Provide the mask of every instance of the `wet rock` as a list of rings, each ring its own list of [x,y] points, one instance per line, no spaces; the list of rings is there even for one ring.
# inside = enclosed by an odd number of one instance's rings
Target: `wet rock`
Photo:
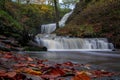
[[[22,48],[17,47],[13,47],[9,49],[12,51],[22,51],[24,49]]]

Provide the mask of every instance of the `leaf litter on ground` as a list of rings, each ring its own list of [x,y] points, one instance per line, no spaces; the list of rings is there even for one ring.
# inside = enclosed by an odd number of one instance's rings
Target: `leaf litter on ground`
[[[119,76],[118,78],[120,79],[120,73],[115,72],[111,72],[103,70],[99,70],[95,69],[96,70],[91,69],[91,66],[93,65],[87,64],[77,64],[70,62],[59,63],[53,64],[49,64],[52,63],[47,60],[42,60],[37,58],[33,58],[27,55],[17,54],[18,53],[8,52],[0,51],[0,80],[91,80],[100,78],[116,76]],[[79,69],[77,68],[85,68],[83,69]],[[49,63],[46,63],[47,62]]]

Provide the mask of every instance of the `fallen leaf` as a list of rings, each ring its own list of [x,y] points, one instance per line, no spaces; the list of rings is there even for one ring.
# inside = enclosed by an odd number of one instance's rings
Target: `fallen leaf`
[[[114,75],[114,73],[105,71],[97,70],[91,72],[93,75],[93,77],[109,77]]]
[[[6,54],[5,53],[4,58],[7,58],[10,59],[14,57],[10,54]]]
[[[36,67],[36,65],[34,64],[27,64],[32,67]]]
[[[26,75],[18,73],[14,78],[14,80],[33,80],[31,79],[27,79],[26,76]]]
[[[51,79],[56,80],[54,79],[60,76],[58,75],[49,75],[45,74],[47,75],[41,75],[40,77],[46,80],[53,80]]]
[[[16,76],[16,72],[7,72],[6,75],[10,78],[12,78]]]
[[[43,74],[39,71],[31,70],[27,72],[27,73],[35,75],[39,75]]]
[[[18,64],[14,64],[14,67],[24,67],[28,66],[28,64],[22,63]]]
[[[29,57],[27,57],[28,62],[29,61],[33,61],[33,59]]]
[[[62,64],[68,66],[72,66],[75,65],[71,62],[66,62]]]
[[[61,76],[65,75],[65,74],[64,70],[63,70],[59,68],[53,68],[49,73],[52,75],[61,75]]]
[[[84,72],[77,72],[77,74],[71,79],[74,80],[91,80],[90,76],[89,76]]]
[[[34,75],[41,75],[42,73],[43,72],[33,70],[30,68],[25,68],[24,67],[23,72]]]
[[[3,77],[7,75],[5,73],[7,72],[4,70],[0,70],[0,77]]]

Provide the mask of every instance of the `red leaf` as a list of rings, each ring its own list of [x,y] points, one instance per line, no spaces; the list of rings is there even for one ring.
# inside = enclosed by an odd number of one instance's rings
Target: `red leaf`
[[[4,58],[7,58],[10,59],[14,57],[10,54],[6,54],[5,53]]]
[[[53,79],[59,77],[59,75],[41,75],[41,78],[48,79],[48,80],[52,79],[55,80]]]
[[[16,72],[9,72],[5,74],[10,78],[12,78],[16,76]]]
[[[4,70],[0,70],[0,77],[3,77],[7,75],[5,73],[7,72]]]
[[[92,72],[93,76],[96,77],[104,77],[104,76],[108,77],[114,75],[114,73],[105,71],[96,70]]]

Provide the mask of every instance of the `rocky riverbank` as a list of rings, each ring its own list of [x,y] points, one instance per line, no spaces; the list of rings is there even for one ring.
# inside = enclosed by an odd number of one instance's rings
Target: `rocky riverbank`
[[[22,51],[24,49],[19,45],[18,40],[17,42],[14,38],[10,37],[6,37],[2,35],[0,35],[0,50],[7,51]]]
[[[13,51],[46,51],[47,49],[43,47],[41,47],[38,45],[36,45],[38,44],[32,41],[29,41],[28,45],[24,46],[21,46],[21,45],[15,38],[11,37],[7,37],[3,35],[0,35],[0,50],[5,51],[10,51],[8,52]]]

